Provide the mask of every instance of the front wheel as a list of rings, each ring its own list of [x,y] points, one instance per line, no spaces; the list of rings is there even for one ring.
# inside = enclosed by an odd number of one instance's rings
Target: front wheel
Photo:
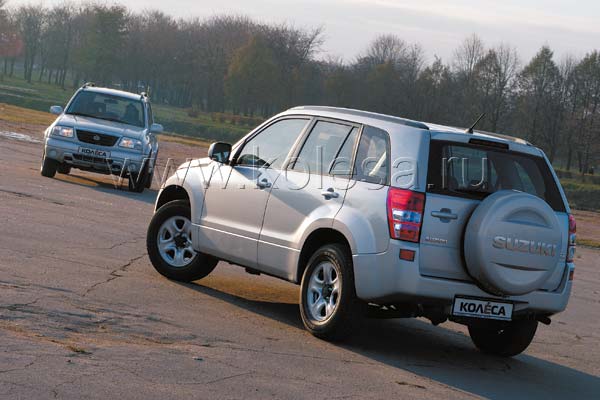
[[[197,280],[203,278],[212,272],[218,263],[217,259],[208,255],[197,252],[192,248],[192,230],[190,204],[183,200],[178,200],[164,204],[154,215],[147,230],[147,249],[150,260],[157,271],[164,276],[170,279],[186,282]]]
[[[482,352],[503,357],[510,357],[515,356],[523,352],[529,346],[533,339],[537,330],[538,322],[533,320],[524,320],[520,321],[514,321],[505,326],[499,327],[500,326],[471,325],[467,327],[471,338],[476,347]]]
[[[328,340],[340,340],[346,338],[352,332],[361,313],[360,301],[356,298],[352,262],[349,251],[343,246],[339,244],[328,244],[318,249],[309,260],[301,281],[300,304],[301,318],[307,330],[315,336]]]
[[[131,192],[140,193],[144,191],[145,185],[144,179],[143,179],[145,175],[139,176],[138,174],[130,173],[128,180],[128,190]]]

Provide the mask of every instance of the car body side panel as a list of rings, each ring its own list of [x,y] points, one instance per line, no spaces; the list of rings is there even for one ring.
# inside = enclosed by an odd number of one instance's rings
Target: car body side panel
[[[336,216],[332,227],[341,232],[348,240],[353,254],[379,253],[385,251],[389,243],[389,230],[387,220],[387,200],[388,186],[364,182],[351,181],[350,188],[347,192],[343,207]]]

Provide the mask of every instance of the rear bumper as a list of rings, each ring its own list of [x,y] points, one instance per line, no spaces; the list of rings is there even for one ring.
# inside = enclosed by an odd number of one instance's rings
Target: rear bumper
[[[45,142],[45,153],[46,157],[65,163],[73,167],[108,174],[120,174],[125,165],[130,172],[137,172],[147,156],[143,154],[120,149],[116,147],[101,147],[86,143],[82,143],[78,141],[64,140],[53,137],[48,137]],[[79,147],[84,147],[93,149],[104,150],[110,152],[110,157],[106,158],[100,158],[79,154]],[[155,162],[150,162],[150,173]]]
[[[449,314],[453,300],[457,295],[495,299],[513,302],[515,306],[515,314],[535,313],[540,314],[554,314],[562,311],[566,308],[573,283],[568,279],[570,270],[574,269],[574,264],[569,263],[559,287],[556,291],[546,291],[540,290],[521,296],[510,296],[501,298],[487,293],[474,284],[469,282],[447,279],[422,276],[419,271],[419,245],[391,240],[387,252],[374,254],[359,254],[353,256],[356,292],[360,299],[380,304],[391,304],[401,302],[416,302],[426,304],[438,304],[446,306]],[[400,260],[399,253],[401,248],[417,251],[414,262]]]

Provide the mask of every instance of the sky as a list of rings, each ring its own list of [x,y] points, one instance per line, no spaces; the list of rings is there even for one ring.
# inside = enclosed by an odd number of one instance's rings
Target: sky
[[[366,48],[371,40],[379,34],[390,33],[397,35],[409,43],[422,44],[428,63],[437,55],[447,62],[451,59],[456,48],[468,36],[474,33],[481,37],[488,47],[503,43],[514,46],[525,62],[533,56],[542,45],[550,45],[558,59],[568,54],[579,58],[595,48],[600,48],[600,0],[451,0],[249,0],[117,0],[133,10],[158,9],[177,17],[207,17],[211,15],[227,13],[242,14],[264,22],[286,22],[301,28],[324,27],[325,40],[318,58],[340,57],[347,61],[351,61]],[[37,4],[51,5],[64,2],[64,0],[33,1]],[[14,6],[33,2],[30,0],[9,0],[9,5]]]

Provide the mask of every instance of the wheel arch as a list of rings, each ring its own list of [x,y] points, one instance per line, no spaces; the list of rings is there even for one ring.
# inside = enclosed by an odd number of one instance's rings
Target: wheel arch
[[[312,254],[320,247],[326,244],[338,243],[346,247],[349,253],[352,254],[352,249],[350,243],[344,234],[337,230],[330,227],[320,227],[311,232],[304,241],[298,260],[295,283],[300,283],[307,263]]]
[[[184,187],[177,185],[171,185],[162,189],[157,198],[155,206],[155,212],[161,207],[169,202],[177,200],[186,200],[191,203],[191,199],[188,193]]]

